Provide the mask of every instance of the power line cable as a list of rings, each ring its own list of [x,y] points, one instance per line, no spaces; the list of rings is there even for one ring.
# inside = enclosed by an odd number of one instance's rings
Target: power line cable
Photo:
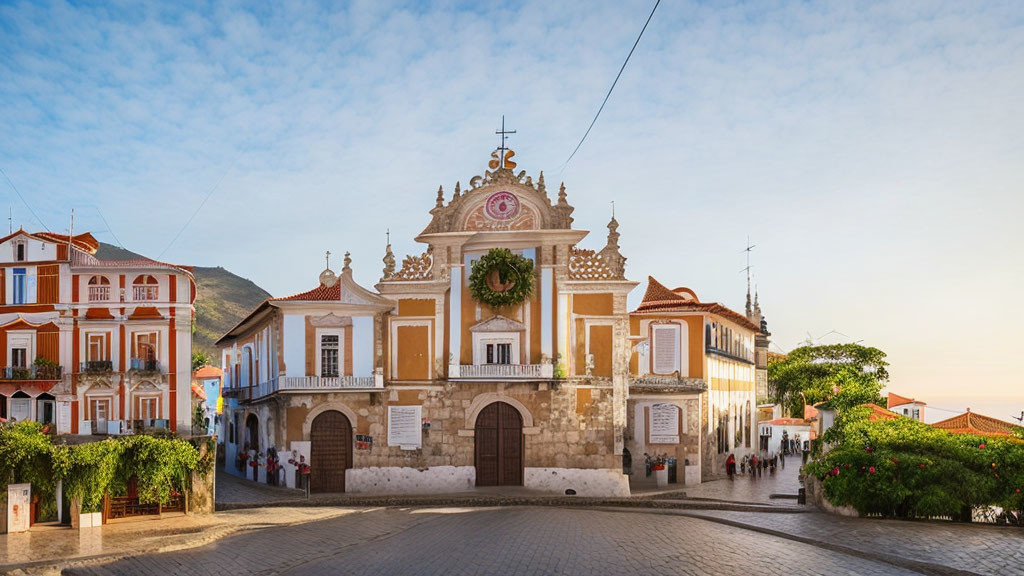
[[[14,190],[33,216],[48,233],[50,230],[37,215],[30,204],[28,203],[14,184],[1,167],[0,172],[8,183]]]
[[[595,124],[630,59],[661,1],[657,0],[649,16],[617,75],[589,127],[572,153],[563,165],[562,170],[566,167],[580,148]]]
[[[106,226],[108,230],[120,248],[124,249],[123,245],[112,229],[112,228],[106,220],[102,212],[99,207],[94,204],[91,206],[95,209]]]
[[[202,209],[206,203],[221,184],[226,176],[228,171],[225,170],[216,184],[212,187],[203,200],[186,222],[161,253],[157,256],[157,260],[162,259],[163,255],[167,252],[189,225]]]

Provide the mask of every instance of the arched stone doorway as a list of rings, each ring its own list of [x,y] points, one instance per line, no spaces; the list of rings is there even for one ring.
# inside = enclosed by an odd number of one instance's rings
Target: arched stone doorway
[[[494,402],[483,409],[477,417],[474,430],[475,448],[476,486],[518,486],[523,484],[523,422],[520,414],[512,405],[502,402]]]
[[[310,432],[310,491],[316,493],[345,492],[345,471],[353,466],[353,450],[352,427],[348,418],[341,411],[329,410],[316,416],[311,425]]]

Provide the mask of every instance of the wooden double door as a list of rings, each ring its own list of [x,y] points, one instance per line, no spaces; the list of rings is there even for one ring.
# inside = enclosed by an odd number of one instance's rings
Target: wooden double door
[[[353,466],[353,448],[352,427],[348,418],[340,412],[331,410],[322,413],[313,420],[310,432],[310,492],[318,493],[345,492],[345,471]]]
[[[484,408],[477,417],[475,428],[475,462],[477,486],[523,486],[523,454],[524,450],[522,418],[518,411],[509,404],[502,402],[495,402]]]

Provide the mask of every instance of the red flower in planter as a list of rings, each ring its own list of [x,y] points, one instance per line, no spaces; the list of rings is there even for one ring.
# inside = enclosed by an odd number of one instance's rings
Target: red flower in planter
[[[876,470],[873,466],[869,468],[869,473],[874,474]]]
[[[848,469],[852,466],[848,463],[847,463],[843,465],[843,468]]]
[[[922,469],[926,467],[926,464],[924,463],[922,463],[917,466]]]
[[[866,469],[866,467],[865,466],[861,466],[861,469],[862,471]]]
[[[839,475],[840,471],[838,467],[836,467],[831,471],[830,475],[835,476]]]
[[[987,444],[982,443],[979,447],[979,449],[985,449],[986,445]]]
[[[865,448],[866,452],[873,452],[873,448],[872,448],[869,446]]]
[[[1018,489],[1015,489],[1015,493],[1021,493],[1021,489],[1020,488],[1016,488]]]
[[[898,459],[894,457],[890,460],[894,463],[898,463]]]

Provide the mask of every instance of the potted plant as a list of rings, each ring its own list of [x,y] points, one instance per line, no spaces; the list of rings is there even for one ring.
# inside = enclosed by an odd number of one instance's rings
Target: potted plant
[[[651,468],[655,476],[657,485],[660,489],[668,486],[668,472],[666,464],[666,455],[656,456],[653,462]]]

